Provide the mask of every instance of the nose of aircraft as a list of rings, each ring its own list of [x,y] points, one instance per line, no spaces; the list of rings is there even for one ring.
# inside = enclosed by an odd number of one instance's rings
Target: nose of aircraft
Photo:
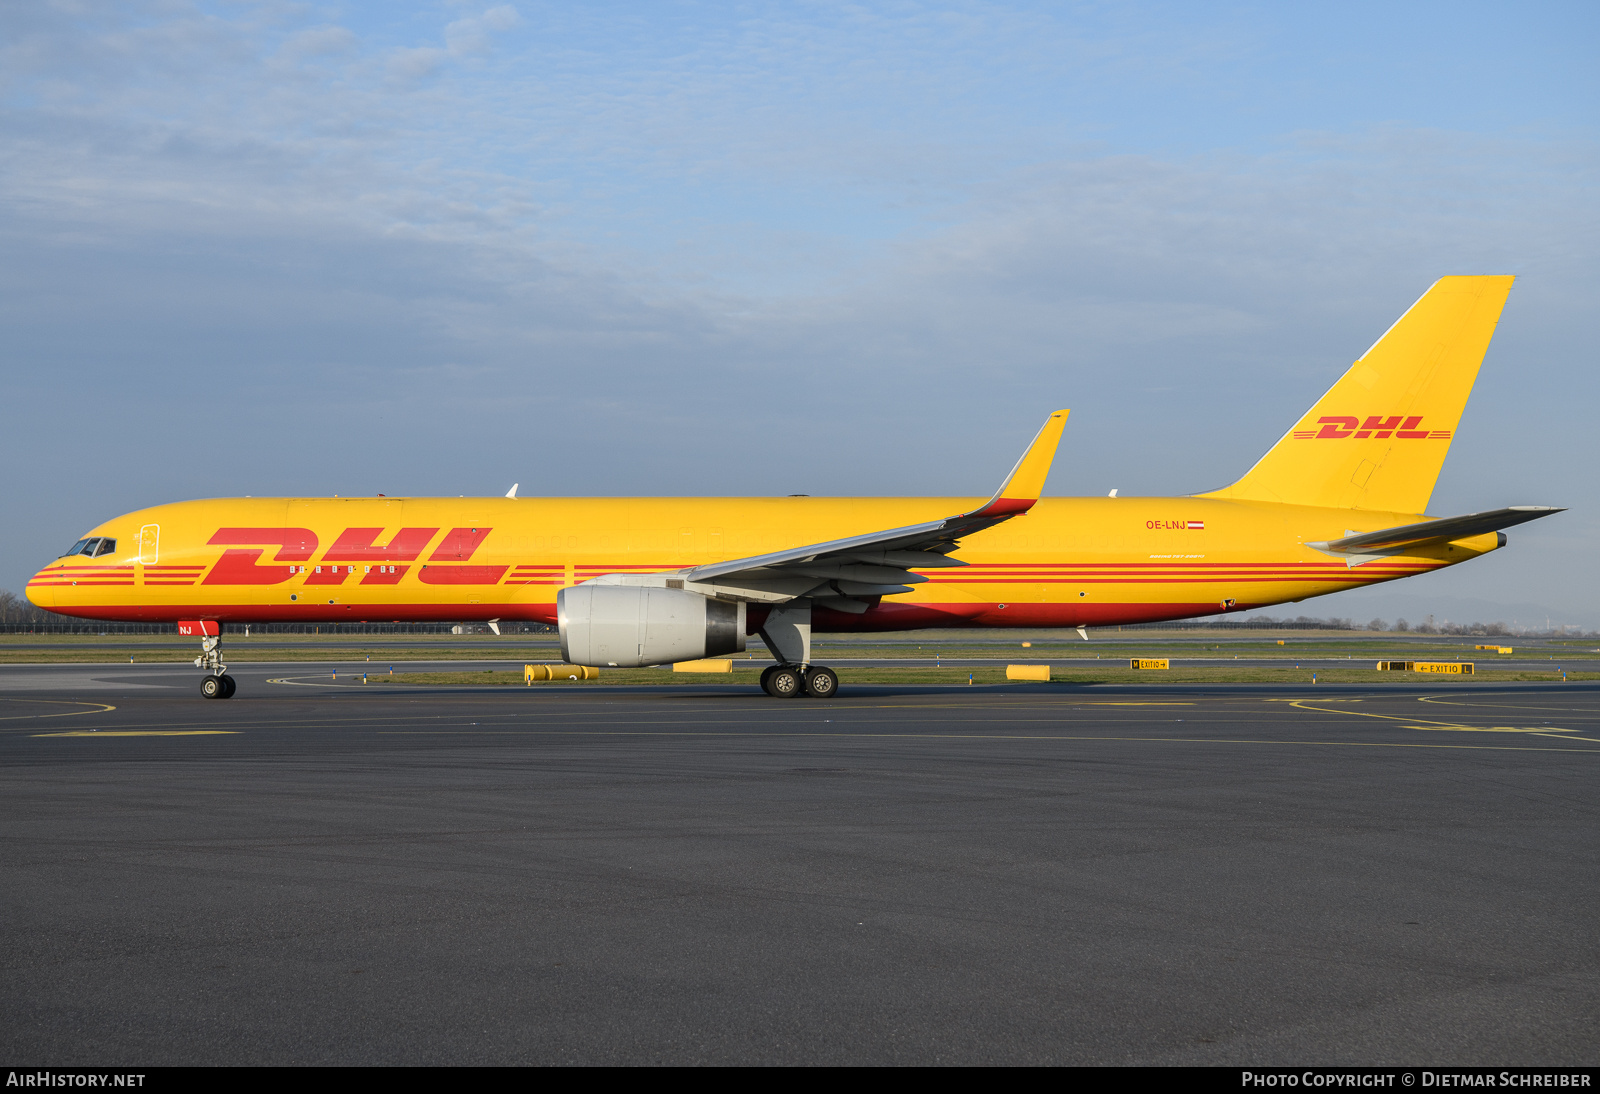
[[[55,588],[63,579],[61,572],[62,568],[57,562],[42,569],[30,578],[24,590],[28,600],[37,607],[48,609],[55,606]]]

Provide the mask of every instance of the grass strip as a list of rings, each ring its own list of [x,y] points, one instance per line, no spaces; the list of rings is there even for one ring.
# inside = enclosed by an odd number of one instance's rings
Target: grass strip
[[[1312,671],[1277,667],[1179,669],[1162,671],[1136,671],[1121,665],[1055,670],[1051,683],[1079,686],[1090,684],[1133,684],[1312,683]],[[1007,683],[1004,667],[965,669],[908,666],[890,667],[851,667],[840,670],[841,686],[857,684],[986,685]],[[1562,681],[1560,672],[1512,671],[1481,671],[1475,675],[1458,677],[1404,672],[1378,672],[1368,666],[1363,669],[1316,670],[1316,683],[1411,684],[1446,687],[1462,683],[1537,682]],[[586,682],[615,685],[756,685],[759,681],[759,667],[712,674],[677,673],[655,668],[629,669],[602,669],[599,680]],[[370,682],[442,686],[491,686],[580,687],[583,683],[562,680],[525,685],[521,671],[486,670],[471,672],[430,672],[372,673]],[[1567,681],[1600,681],[1600,673],[1568,673]]]

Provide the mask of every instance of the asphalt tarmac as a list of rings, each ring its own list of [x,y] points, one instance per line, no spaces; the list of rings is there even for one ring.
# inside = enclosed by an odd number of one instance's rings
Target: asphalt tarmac
[[[775,700],[738,686],[423,688],[320,679],[304,664],[236,667],[237,699],[200,700],[194,670],[172,666],[15,665],[0,671],[1,1054],[9,1064],[366,1063],[861,1063],[1594,1064],[1600,1015],[1600,795],[1600,685],[1551,685],[851,687],[833,701]]]

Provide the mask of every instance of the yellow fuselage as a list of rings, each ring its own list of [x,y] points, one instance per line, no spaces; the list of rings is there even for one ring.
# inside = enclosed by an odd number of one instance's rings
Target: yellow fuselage
[[[126,621],[332,622],[520,620],[555,623],[555,594],[562,588],[606,573],[674,570],[943,518],[981,503],[971,498],[379,498],[217,499],[159,506],[117,517],[88,533],[117,543],[98,557],[64,556],[34,576],[26,591],[34,604],[65,615]],[[855,615],[817,609],[816,630],[888,630],[945,626],[1100,626],[1210,615],[1298,600],[1432,570],[1496,549],[1501,540],[1493,533],[1351,565],[1345,559],[1305,545],[1416,521],[1418,515],[1232,500],[1130,497],[1041,499],[1028,514],[966,538],[954,556],[969,566],[925,570],[928,581]],[[764,614],[752,605],[752,627]]]

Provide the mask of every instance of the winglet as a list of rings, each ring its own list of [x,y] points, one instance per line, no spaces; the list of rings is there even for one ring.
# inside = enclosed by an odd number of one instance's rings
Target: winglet
[[[1050,468],[1070,411],[1064,409],[1052,413],[995,495],[982,507],[969,515],[987,517],[1003,517],[1027,512],[1039,498]]]

